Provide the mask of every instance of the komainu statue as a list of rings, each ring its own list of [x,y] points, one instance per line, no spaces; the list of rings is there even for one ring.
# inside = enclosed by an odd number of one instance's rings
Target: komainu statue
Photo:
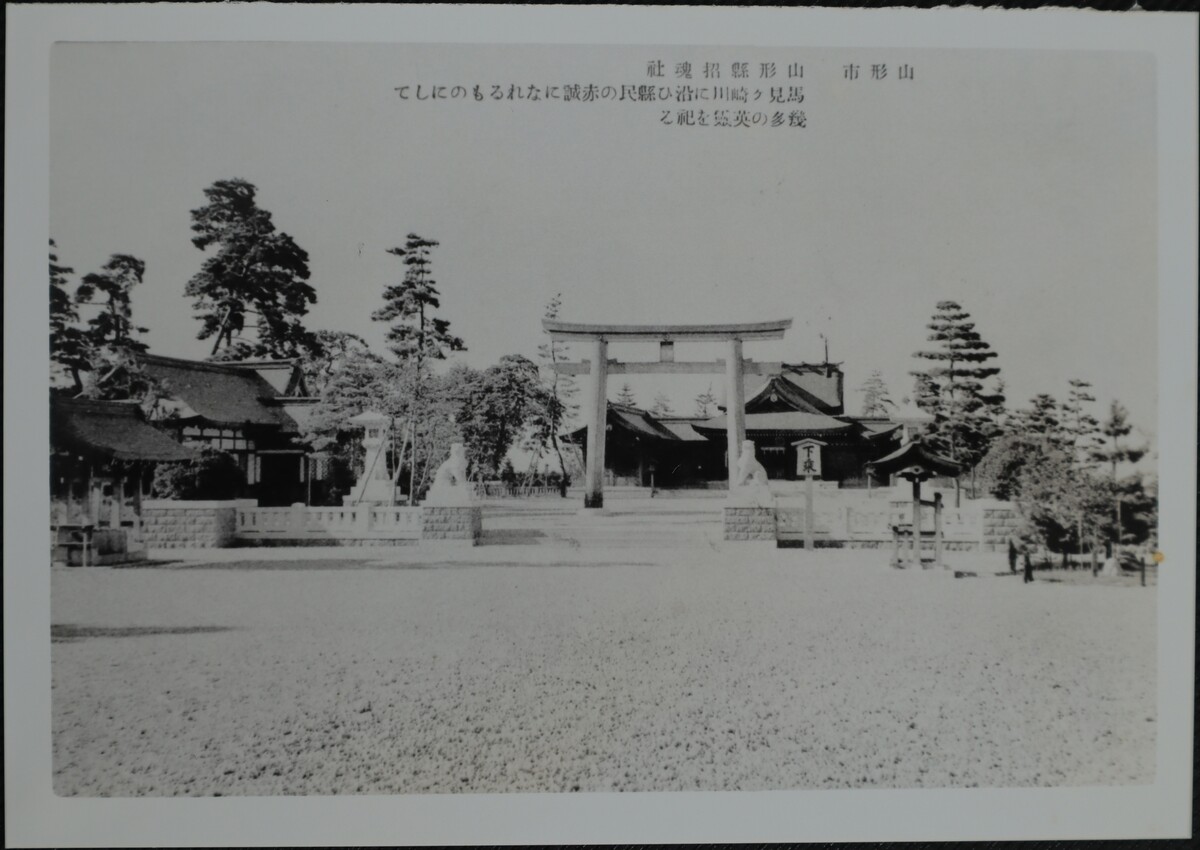
[[[730,493],[730,500],[741,504],[766,507],[774,505],[774,500],[769,488],[767,475],[765,469],[755,456],[755,446],[752,440],[745,440],[742,444],[733,487]]]
[[[470,504],[474,497],[473,487],[467,480],[467,461],[464,444],[455,442],[451,447],[449,456],[437,470],[432,484],[425,500],[425,504],[456,505]]]

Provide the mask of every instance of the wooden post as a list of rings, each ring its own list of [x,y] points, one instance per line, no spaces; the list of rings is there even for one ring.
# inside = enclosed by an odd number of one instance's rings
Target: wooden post
[[[943,539],[942,534],[942,497],[940,493],[935,493],[933,501],[934,503],[934,545],[935,567],[940,568],[942,564]]]
[[[119,475],[114,479],[113,488],[113,502],[111,507],[110,524],[112,528],[117,529],[121,528],[121,514],[124,498],[124,477]]]
[[[920,544],[921,526],[920,478],[915,475],[912,479],[912,529],[911,560],[913,568],[921,568]]]
[[[607,341],[602,338],[592,340],[592,355],[590,369],[590,419],[587,431],[587,460],[585,476],[584,508],[602,508],[607,417],[606,377],[607,373]]]
[[[814,538],[814,510],[813,506],[814,498],[814,487],[812,475],[806,475],[806,500],[804,534],[804,545],[806,551],[811,551],[815,549]]]
[[[731,492],[736,484],[737,467],[742,443],[745,438],[745,402],[744,371],[742,353],[742,340],[730,338],[727,342],[726,371],[727,381],[726,406],[728,469],[729,485]]]

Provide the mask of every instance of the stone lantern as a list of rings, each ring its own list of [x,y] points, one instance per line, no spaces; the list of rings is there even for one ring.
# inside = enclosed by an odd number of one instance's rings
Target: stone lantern
[[[364,449],[364,469],[350,494],[342,498],[345,505],[353,505],[361,503],[390,504],[394,503],[394,484],[387,468],[386,449],[391,430],[391,418],[376,411],[366,411],[346,421],[348,425],[363,430],[362,445]]]

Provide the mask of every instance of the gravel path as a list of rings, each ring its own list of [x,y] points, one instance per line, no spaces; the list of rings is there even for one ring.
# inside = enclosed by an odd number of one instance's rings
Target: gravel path
[[[1067,786],[1153,782],[1155,764],[1155,590],[1041,582],[1026,586],[1018,578],[902,572],[881,567],[879,552],[756,552],[752,566],[715,552],[687,566],[583,561],[569,567],[458,564],[452,568],[373,569],[362,558],[301,569],[57,569],[52,575],[54,778],[60,795],[236,795],[534,791],[742,790],[788,788]]]

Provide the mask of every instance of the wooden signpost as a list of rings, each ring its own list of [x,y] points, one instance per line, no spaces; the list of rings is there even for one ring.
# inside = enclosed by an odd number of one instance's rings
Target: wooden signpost
[[[810,552],[815,548],[814,533],[815,520],[814,511],[814,479],[821,477],[821,449],[826,443],[812,438],[807,438],[792,443],[797,453],[797,474],[806,478],[804,533],[804,548]]]

